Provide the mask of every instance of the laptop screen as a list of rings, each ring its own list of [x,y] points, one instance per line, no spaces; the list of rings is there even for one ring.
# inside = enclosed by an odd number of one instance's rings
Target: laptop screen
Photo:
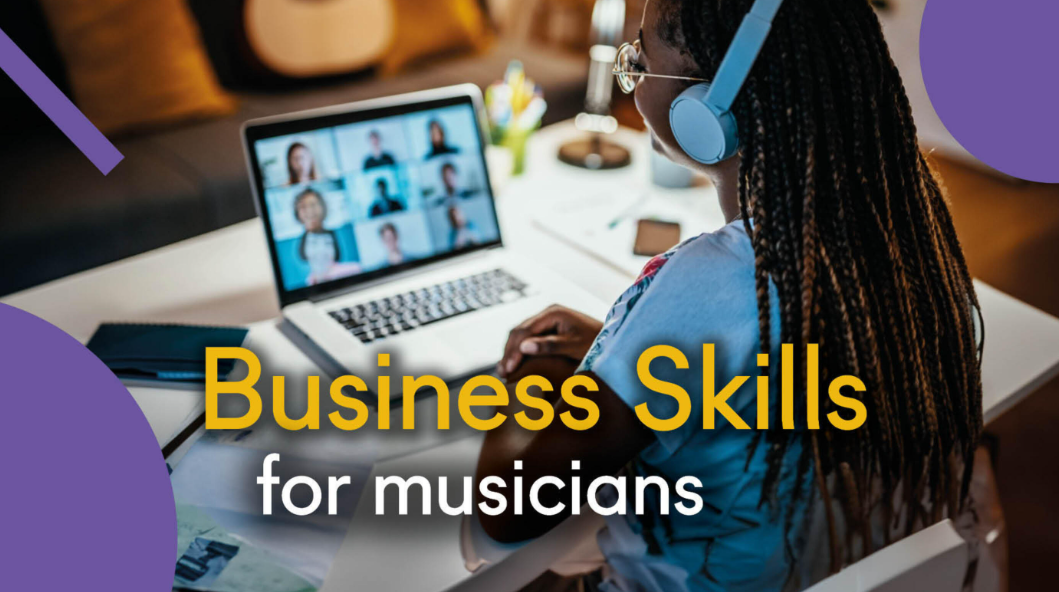
[[[501,242],[484,156],[482,141],[475,105],[469,95],[396,106],[326,115],[251,126],[246,130],[250,161],[283,305],[324,292],[376,278]]]

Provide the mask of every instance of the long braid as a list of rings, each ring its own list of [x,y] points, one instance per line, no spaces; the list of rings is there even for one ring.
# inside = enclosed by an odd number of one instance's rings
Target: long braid
[[[965,503],[973,455],[982,429],[980,312],[971,279],[942,190],[919,146],[907,96],[868,0],[787,0],[776,17],[770,36],[732,109],[740,130],[739,207],[755,253],[755,282],[761,351],[769,354],[772,344],[772,297],[778,298],[780,342],[793,344],[800,360],[807,344],[819,344],[821,385],[843,374],[855,374],[868,388],[857,395],[869,412],[864,428],[846,433],[822,421],[820,431],[769,430],[763,437],[768,468],[761,491],[762,502],[777,503],[779,482],[792,471],[796,480],[791,511],[808,490],[824,502],[831,536],[832,570],[853,559],[852,536],[860,536],[863,553],[872,549],[869,496],[876,478],[881,486],[885,513],[908,533]],[[665,0],[681,9],[673,24],[703,77],[711,78],[752,0]],[[837,533],[831,500],[839,501],[852,532]],[[797,464],[786,468],[795,437],[802,438]],[[819,402],[821,415],[838,410],[826,397]],[[798,364],[799,385],[804,378],[804,364]],[[789,511],[785,523],[790,529],[794,518]]]

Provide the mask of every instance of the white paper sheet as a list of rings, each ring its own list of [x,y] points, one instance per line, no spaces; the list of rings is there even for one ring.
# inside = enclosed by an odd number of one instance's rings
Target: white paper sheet
[[[299,434],[259,433],[249,432],[241,433],[209,434],[193,445],[173,470],[172,481],[175,497],[179,502],[197,507],[233,535],[269,553],[278,563],[316,586],[321,585],[340,546],[371,470],[375,447],[371,438],[342,440],[341,434],[321,434],[316,438]],[[321,499],[319,509],[307,516],[295,516],[284,509],[282,498],[283,485],[293,476],[312,477],[320,485]],[[265,457],[274,451],[280,454],[280,461],[273,464],[272,472],[281,479],[280,485],[272,487],[272,515],[263,515],[263,487],[257,483]],[[293,505],[303,508],[310,504],[312,492],[308,486],[300,485],[290,490]],[[329,477],[350,477],[351,484],[340,486],[335,497],[336,515],[330,515]]]

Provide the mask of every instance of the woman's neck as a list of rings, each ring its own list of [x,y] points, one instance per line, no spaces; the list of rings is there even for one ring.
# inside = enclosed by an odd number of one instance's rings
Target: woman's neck
[[[741,214],[741,210],[739,202],[739,160],[737,156],[715,165],[708,167],[705,171],[716,187],[719,204],[726,223],[730,223],[739,218]]]

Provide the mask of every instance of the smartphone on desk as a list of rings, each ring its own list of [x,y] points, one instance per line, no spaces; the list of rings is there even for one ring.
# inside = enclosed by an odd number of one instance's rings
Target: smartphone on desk
[[[633,252],[635,255],[652,257],[664,253],[679,243],[681,236],[681,228],[679,223],[648,219],[640,219],[637,223],[637,230],[633,248]]]

